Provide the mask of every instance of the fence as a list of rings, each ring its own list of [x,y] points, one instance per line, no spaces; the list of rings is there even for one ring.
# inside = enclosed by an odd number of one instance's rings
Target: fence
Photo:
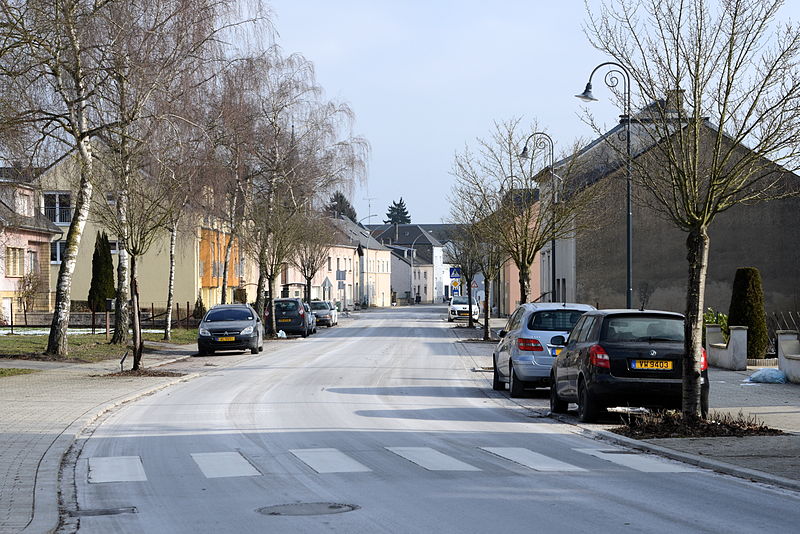
[[[800,331],[800,312],[794,311],[787,312],[773,312],[767,314],[767,325],[769,341],[767,352],[770,354],[776,354],[775,339],[776,341],[776,331],[781,330],[791,330]]]

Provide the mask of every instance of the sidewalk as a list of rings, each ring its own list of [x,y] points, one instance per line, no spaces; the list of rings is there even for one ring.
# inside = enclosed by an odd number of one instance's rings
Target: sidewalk
[[[642,441],[634,440],[609,432],[613,424],[579,424],[574,414],[559,416],[559,420],[579,427],[581,432],[594,437],[649,451],[713,470],[753,480],[774,484],[800,491],[800,384],[757,384],[744,381],[759,368],[750,368],[746,371],[730,371],[711,367],[709,371],[711,413],[720,412],[738,416],[740,412],[747,417],[754,416],[767,425],[785,431],[786,435],[772,436],[655,439]],[[485,381],[488,394],[507,396],[507,392],[495,392],[491,390],[492,352],[496,344],[459,342],[465,355],[476,372],[480,372]],[[524,399],[508,399],[541,417],[549,413],[549,391],[537,389]],[[452,331],[459,338],[481,338],[482,330],[469,331],[465,328],[457,328]],[[505,326],[506,319],[490,319],[490,326],[494,332]]]
[[[0,491],[0,532],[49,532],[58,525],[58,474],[62,456],[85,425],[100,414],[117,405],[191,377],[144,377],[128,378],[103,376],[120,370],[119,361],[112,360],[91,364],[70,364],[1,359],[3,367],[22,367],[42,369],[35,373],[2,378],[0,393]],[[152,367],[187,357],[195,351],[186,346],[162,345],[158,354],[144,353],[143,367]],[[126,362],[126,369],[130,369],[130,362]]]

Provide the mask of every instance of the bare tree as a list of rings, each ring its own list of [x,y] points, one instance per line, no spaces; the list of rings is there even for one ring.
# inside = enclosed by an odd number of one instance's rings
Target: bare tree
[[[22,275],[17,282],[16,293],[22,305],[25,325],[29,325],[27,315],[28,311],[32,310],[35,304],[36,295],[40,292],[42,285],[42,280],[38,272],[30,271]]]
[[[724,0],[714,10],[703,0],[626,0],[604,3],[597,14],[590,14],[587,31],[593,44],[626,68],[639,86],[642,98],[648,104],[646,120],[640,120],[636,131],[653,147],[634,160],[634,179],[646,192],[642,200],[687,235],[686,246],[689,271],[686,300],[685,345],[687,355],[683,371],[683,418],[688,422],[698,419],[700,395],[700,361],[702,346],[702,317],[709,248],[709,228],[717,215],[739,204],[765,201],[798,193],[797,177],[792,174],[800,162],[800,32],[797,25],[779,23],[776,18],[783,3],[779,0]]]
[[[100,29],[111,2],[76,0],[56,3],[40,1],[3,0],[0,5],[3,23],[0,33],[4,48],[0,61],[0,92],[15,103],[2,122],[26,126],[35,131],[40,142],[46,140],[76,154],[80,177],[75,199],[74,213],[66,237],[66,244],[58,275],[54,311],[46,353],[61,357],[67,356],[67,329],[69,324],[71,283],[82,234],[89,212],[94,171],[92,138],[106,127],[97,117],[97,96],[95,89],[105,83],[109,43],[102,40]]]
[[[305,300],[310,303],[311,299],[312,280],[317,273],[326,264],[334,238],[334,230],[329,220],[321,214],[312,212],[299,218],[300,224],[299,235],[294,256],[292,260],[293,265],[299,270],[305,281]]]
[[[497,124],[490,138],[477,140],[479,152],[474,153],[467,148],[456,156],[452,172],[456,179],[451,197],[461,213],[458,219],[469,222],[485,221],[480,230],[484,241],[495,241],[518,268],[521,304],[530,300],[530,268],[540,250],[551,240],[571,236],[589,221],[578,219],[577,214],[599,209],[598,197],[577,181],[580,175],[576,158],[567,158],[555,166],[564,191],[568,193],[568,202],[554,202],[555,196],[544,193],[552,184],[554,173],[547,169],[542,169],[546,154],[535,145],[532,157],[520,157],[526,141],[539,130],[535,126],[530,129],[531,135],[520,124],[519,118]]]
[[[459,266],[461,270],[461,277],[465,280],[464,288],[464,292],[468,302],[468,328],[474,328],[474,320],[472,315],[473,305],[472,291],[471,287],[476,275],[480,272],[479,245],[477,236],[469,225],[460,225],[451,238],[447,253],[449,257],[447,262]]]

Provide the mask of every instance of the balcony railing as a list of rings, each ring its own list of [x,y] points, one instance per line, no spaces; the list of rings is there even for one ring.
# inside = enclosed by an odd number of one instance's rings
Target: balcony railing
[[[73,211],[71,207],[45,207],[44,212],[45,216],[52,222],[57,223],[67,223],[71,222],[72,216]]]

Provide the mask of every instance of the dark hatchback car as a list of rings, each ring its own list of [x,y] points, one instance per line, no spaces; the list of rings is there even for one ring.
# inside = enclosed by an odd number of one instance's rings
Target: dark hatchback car
[[[577,402],[579,421],[592,422],[609,407],[640,407],[677,409],[681,407],[684,351],[684,318],[681,314],[660,311],[598,310],[585,313],[570,333],[564,348],[554,361],[551,372],[551,412],[565,413],[569,402]],[[707,414],[709,389],[706,354],[704,350],[701,365],[701,407],[703,414]]]
[[[310,301],[310,308],[316,319],[317,325],[331,327],[334,325],[333,318],[333,314],[329,305],[326,301]]]
[[[274,300],[276,327],[278,331],[282,330],[288,334],[298,334],[305,338],[316,331],[316,320],[307,304],[302,299],[296,298],[279,298]]]
[[[252,354],[260,352],[263,348],[264,329],[261,321],[254,310],[247,304],[216,305],[208,311],[199,325],[198,334],[198,350],[201,355],[212,354],[218,350],[243,350],[250,349]]]

